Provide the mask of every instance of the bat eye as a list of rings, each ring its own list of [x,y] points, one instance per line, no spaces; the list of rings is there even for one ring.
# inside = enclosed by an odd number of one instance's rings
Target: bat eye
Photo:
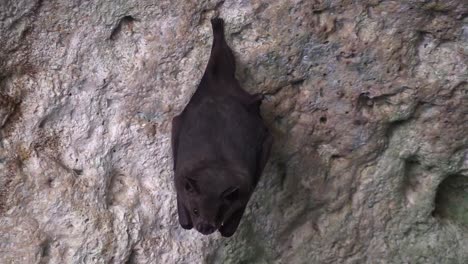
[[[198,188],[196,184],[196,181],[192,179],[188,178],[187,179],[184,185],[184,189],[188,192],[193,194],[194,193],[198,192]]]
[[[197,209],[193,209],[193,214],[196,216],[198,216],[199,213]]]

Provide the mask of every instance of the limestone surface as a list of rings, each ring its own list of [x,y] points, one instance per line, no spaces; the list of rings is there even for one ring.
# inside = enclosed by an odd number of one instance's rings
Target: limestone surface
[[[71,0],[1,0],[0,5],[0,263],[279,263],[468,263],[468,6],[465,0],[352,1],[348,0],[200,0],[79,1]],[[195,90],[206,65],[211,46],[210,18],[218,15],[226,20],[226,37],[236,56],[238,80],[250,93],[264,93],[262,113],[275,139],[271,157],[237,232],[232,238],[222,238],[219,234],[204,236],[195,231],[182,230],[177,220],[170,145],[171,119],[181,111]]]

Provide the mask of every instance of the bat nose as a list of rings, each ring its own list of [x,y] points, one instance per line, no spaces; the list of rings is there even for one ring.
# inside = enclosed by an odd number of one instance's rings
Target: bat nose
[[[214,225],[201,223],[197,225],[197,230],[201,233],[205,235],[207,235],[213,233],[216,229],[216,227]]]

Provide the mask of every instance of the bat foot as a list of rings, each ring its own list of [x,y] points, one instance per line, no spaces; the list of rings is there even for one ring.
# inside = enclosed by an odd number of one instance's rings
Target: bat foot
[[[211,21],[212,27],[214,32],[223,32],[224,28],[224,20],[222,18],[216,17],[214,18],[212,18]]]

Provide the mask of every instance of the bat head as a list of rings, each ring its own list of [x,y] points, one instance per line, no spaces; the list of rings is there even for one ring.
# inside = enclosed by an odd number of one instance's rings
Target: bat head
[[[182,199],[182,210],[179,210],[179,221],[189,223],[198,231],[205,235],[210,234],[219,229],[223,223],[227,221],[232,214],[237,210],[242,207],[243,201],[243,197],[242,188],[239,184],[235,184],[233,181],[236,177],[229,172],[221,169],[206,168],[206,169],[199,171],[194,175],[184,177],[178,189],[178,194]]]

